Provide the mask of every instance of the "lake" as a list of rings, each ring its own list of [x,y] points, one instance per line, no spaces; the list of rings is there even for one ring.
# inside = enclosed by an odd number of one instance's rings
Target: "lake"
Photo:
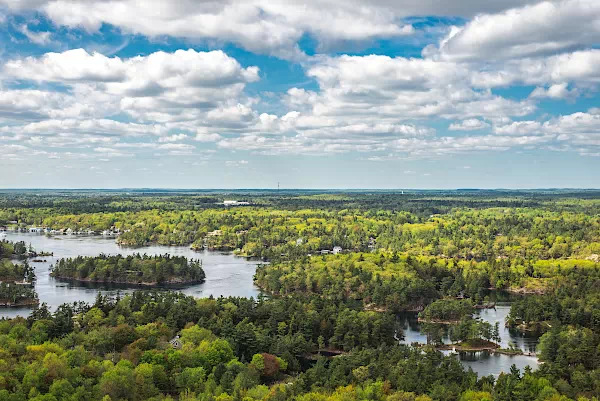
[[[253,277],[258,262],[236,256],[232,253],[209,251],[195,252],[188,247],[176,246],[150,246],[139,248],[130,248],[120,247],[114,239],[95,236],[60,236],[50,237],[38,234],[7,232],[7,241],[24,241],[38,251],[53,252],[55,256],[38,258],[47,261],[38,263],[30,261],[31,265],[35,268],[37,279],[35,286],[41,304],[45,301],[52,310],[64,303],[81,301],[93,303],[99,291],[106,295],[114,295],[118,292],[124,294],[137,290],[130,288],[120,288],[108,285],[83,283],[64,282],[50,277],[50,266],[62,258],[81,256],[96,256],[102,253],[111,255],[120,254],[127,255],[136,253],[152,255],[169,254],[202,260],[206,278],[206,282],[181,289],[184,294],[197,297],[224,296],[256,297],[260,292],[259,288],[253,284]],[[31,308],[0,308],[0,317],[28,316]]]
[[[37,278],[35,286],[41,303],[45,301],[52,310],[64,303],[79,301],[93,303],[98,293],[112,295],[130,293],[137,289],[119,288],[98,284],[64,282],[53,278],[49,274],[50,266],[62,258],[80,256],[96,256],[100,254],[121,254],[125,255],[137,253],[152,255],[169,254],[202,260],[206,276],[205,283],[189,286],[179,291],[196,297],[225,296],[256,297],[261,291],[252,281],[258,262],[236,256],[232,253],[209,251],[196,252],[187,247],[150,246],[139,248],[125,248],[118,245],[114,239],[95,236],[61,236],[49,237],[39,234],[7,232],[7,241],[24,241],[38,251],[54,252],[54,256],[41,258],[47,262],[30,262],[35,267]],[[512,356],[492,354],[485,352],[464,352],[457,355],[465,367],[470,367],[480,375],[497,375],[501,372],[508,372],[513,363],[521,370],[527,366],[538,368],[537,358],[533,356]],[[510,340],[526,352],[534,352],[538,342],[538,337],[524,335],[504,327],[505,318],[510,309],[510,302],[498,302],[495,309],[478,310],[481,318],[493,324],[500,321],[502,346],[507,348]],[[418,342],[423,344],[427,343],[427,338],[420,330],[416,314],[406,314],[398,317],[398,321],[404,332],[404,343]],[[31,308],[0,308],[0,317],[28,316]]]

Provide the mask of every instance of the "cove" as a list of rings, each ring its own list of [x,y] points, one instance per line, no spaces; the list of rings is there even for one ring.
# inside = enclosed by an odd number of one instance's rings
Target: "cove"
[[[538,367],[539,363],[535,355],[506,355],[484,351],[451,353],[451,351],[441,351],[447,354],[453,353],[466,368],[470,367],[481,376],[493,375],[498,376],[500,372],[508,372],[513,364],[522,371],[528,365],[533,371]],[[492,324],[499,322],[500,327],[501,347],[508,348],[511,343],[525,353],[535,353],[539,340],[539,336],[532,333],[525,333],[505,327],[506,318],[510,310],[510,301],[496,301],[496,309],[478,309],[474,316]],[[410,344],[415,343],[427,344],[427,335],[421,331],[421,325],[418,321],[416,313],[404,313],[397,316],[398,326],[403,329],[404,338],[401,343]],[[447,335],[444,339],[444,343],[451,343]]]

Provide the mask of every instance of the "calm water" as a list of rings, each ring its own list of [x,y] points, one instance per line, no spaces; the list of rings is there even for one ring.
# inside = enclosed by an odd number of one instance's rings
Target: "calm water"
[[[197,297],[224,296],[256,297],[259,293],[259,288],[252,284],[257,262],[238,257],[230,253],[214,252],[210,251],[196,252],[186,247],[151,246],[133,249],[120,247],[113,239],[98,237],[64,236],[49,237],[38,234],[7,232],[7,241],[24,241],[37,251],[54,252],[54,257],[40,257],[47,262],[34,263],[30,261],[36,270],[37,280],[35,287],[41,303],[45,302],[53,309],[62,304],[78,301],[93,302],[99,292],[111,296],[118,292],[129,293],[135,289],[120,289],[97,285],[69,283],[53,279],[49,274],[50,266],[61,258],[79,256],[96,256],[102,253],[109,254],[122,254],[145,253],[149,255],[168,254],[202,260],[207,277],[204,283],[191,286],[181,290],[185,294]],[[28,316],[30,308],[0,308],[0,317]]]
[[[494,354],[487,352],[461,352],[456,355],[466,367],[470,367],[481,376],[492,375],[496,376],[501,372],[508,372],[513,363],[522,371],[527,365],[536,370],[538,363],[536,356],[521,355],[513,356]],[[483,320],[493,324],[500,322],[501,347],[507,348],[511,342],[526,353],[534,353],[540,338],[533,335],[526,335],[517,331],[511,330],[505,327],[505,320],[510,310],[510,302],[500,302],[496,304],[496,309],[486,309],[477,311],[478,316]],[[417,314],[404,314],[398,317],[399,323],[404,332],[404,343],[410,344],[415,342],[423,344],[427,344],[427,336],[420,331],[420,325],[417,320]],[[450,343],[450,339],[446,337],[443,342]]]
[[[252,283],[257,262],[249,261],[229,253],[203,251],[198,253],[186,247],[151,246],[133,249],[119,247],[113,239],[98,237],[65,236],[49,237],[38,234],[8,232],[6,239],[12,241],[24,241],[38,251],[54,252],[54,257],[41,257],[47,262],[31,263],[35,268],[37,277],[36,288],[40,302],[45,302],[53,309],[61,304],[78,301],[93,302],[99,292],[108,295],[129,293],[136,290],[111,288],[106,286],[61,282],[50,277],[49,272],[50,266],[60,258],[80,256],[96,256],[100,254],[124,254],[143,253],[154,255],[167,253],[202,260],[207,279],[205,283],[191,286],[181,290],[185,294],[197,297],[226,296],[256,297],[261,291]],[[480,375],[497,375],[501,372],[508,372],[513,363],[522,370],[526,366],[537,367],[538,363],[534,356],[519,356],[491,355],[486,352],[457,354],[465,367],[470,367]],[[510,309],[510,303],[498,303],[496,308],[478,311],[482,319],[491,323],[500,322],[502,342],[502,347],[507,347],[510,340],[526,352],[534,352],[538,341],[537,337],[527,337],[504,328],[504,321]],[[409,344],[414,342],[427,343],[427,337],[421,333],[415,313],[399,316],[399,324],[404,330],[404,342]],[[0,308],[0,317],[28,316],[31,309],[27,308]]]

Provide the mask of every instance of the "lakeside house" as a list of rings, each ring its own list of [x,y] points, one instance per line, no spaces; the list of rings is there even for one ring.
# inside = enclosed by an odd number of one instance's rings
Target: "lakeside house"
[[[339,246],[335,246],[332,250],[326,249],[321,250],[318,252],[322,255],[332,254],[336,255],[341,253],[343,252],[343,248]]]

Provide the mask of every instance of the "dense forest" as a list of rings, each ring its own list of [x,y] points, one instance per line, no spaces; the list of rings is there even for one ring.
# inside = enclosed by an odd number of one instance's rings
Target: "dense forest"
[[[54,278],[91,282],[128,284],[149,286],[154,285],[181,284],[202,283],[205,279],[205,273],[200,260],[189,260],[185,257],[168,255],[152,256],[136,254],[127,256],[117,255],[100,255],[96,257],[78,257],[59,260],[52,268],[51,274]]]
[[[566,380],[560,364],[551,360],[535,372],[512,370],[497,377],[480,377],[464,369],[456,359],[433,350],[394,345],[394,321],[391,315],[358,310],[341,302],[326,301],[321,298],[298,296],[273,300],[236,298],[196,299],[172,293],[138,292],[113,301],[100,296],[94,305],[78,304],[62,306],[53,314],[43,305],[26,318],[0,322],[0,341],[5,368],[0,377],[0,399],[71,400],[119,400],[175,399],[186,400],[407,400],[566,400],[579,394],[579,401],[599,390],[593,386],[575,387]],[[591,338],[582,343],[572,341],[568,364],[573,370],[571,381],[594,383],[586,369],[597,369],[597,352],[587,353],[593,342]],[[318,357],[318,352],[332,346],[353,351],[333,358]]]
[[[0,306],[14,306],[33,305],[37,304],[37,295],[32,286],[36,279],[35,270],[27,261],[27,255],[32,251],[23,241],[13,242],[4,240],[0,242]]]
[[[364,192],[272,191],[219,193],[208,191],[53,192],[37,194],[13,192],[0,194],[0,226],[8,230],[40,227],[56,231],[47,235],[110,233],[122,246],[185,245],[196,249],[227,250],[266,261],[258,266],[254,280],[266,293],[258,298],[195,298],[172,291],[138,291],[117,299],[99,296],[94,304],[65,304],[53,311],[43,304],[28,317],[0,321],[0,400],[22,401],[97,400],[196,400],[217,401],[289,400],[308,401],[367,400],[453,400],[582,401],[600,398],[600,193],[593,191],[463,191]],[[451,355],[441,354],[445,334],[457,349],[498,348],[500,326],[476,319],[475,308],[494,307],[489,295],[496,290],[521,295],[514,299],[506,323],[513,329],[541,334],[537,355],[542,364],[534,371],[514,368],[497,376],[479,377]],[[99,256],[62,259],[53,266],[53,276],[86,281],[163,284],[179,280],[205,280],[200,262],[169,256]],[[430,344],[415,346],[398,344],[403,335],[394,314],[418,312]],[[20,277],[27,261],[19,265],[11,263],[31,251],[23,243],[0,246],[5,261],[1,271],[12,278]],[[222,204],[227,199],[243,200],[251,205],[234,207]]]

